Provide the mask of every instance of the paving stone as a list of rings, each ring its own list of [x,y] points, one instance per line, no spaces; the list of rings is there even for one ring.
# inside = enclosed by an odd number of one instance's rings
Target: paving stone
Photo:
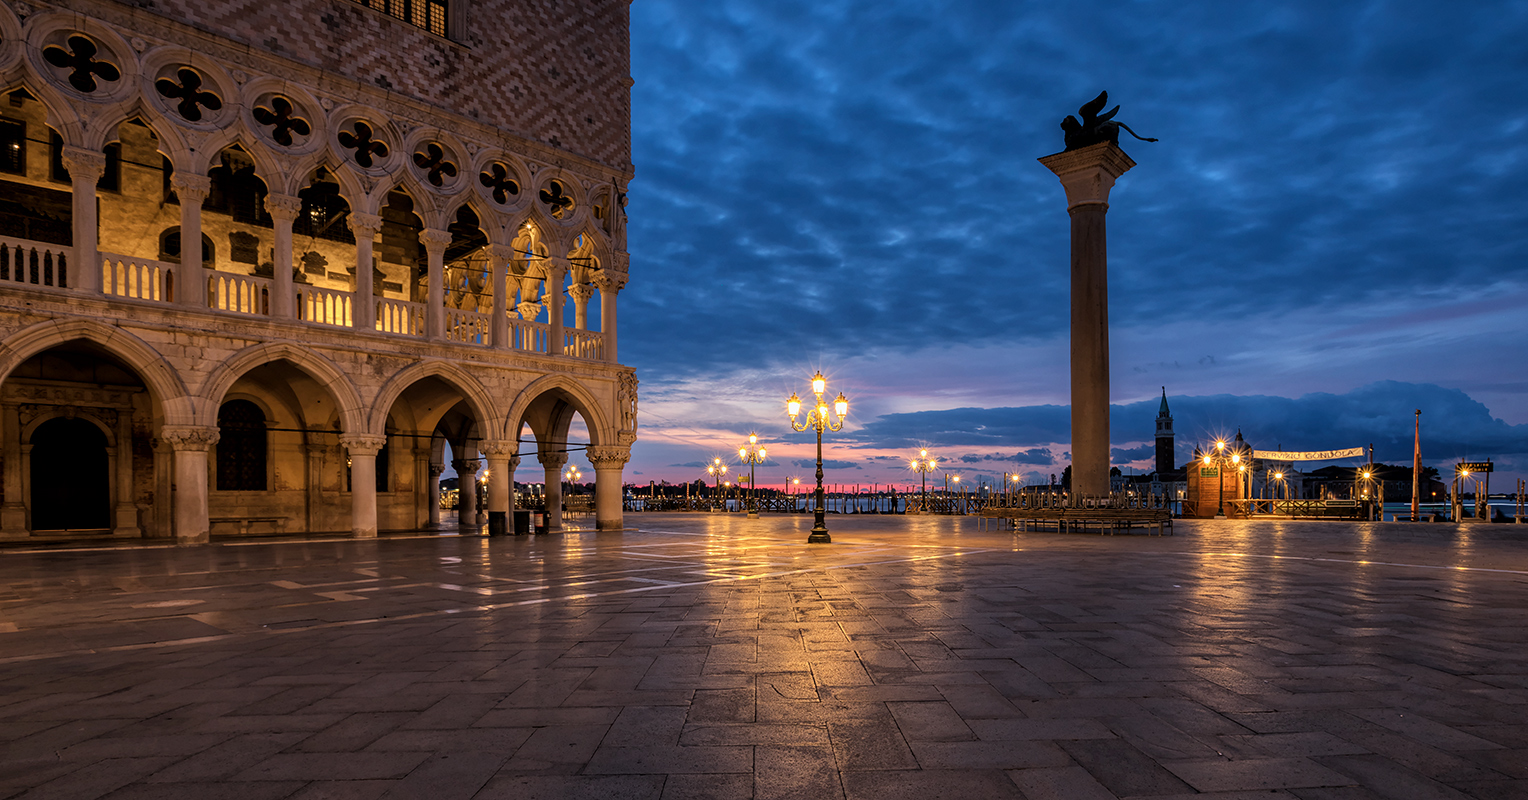
[[[1176,761],[1162,762],[1165,767],[1200,792],[1218,792],[1349,785],[1355,782],[1350,778],[1307,759],[1297,758],[1271,758],[1233,761],[1218,760],[1208,761]]]
[[[973,798],[1024,798],[1014,783],[1000,770],[988,769],[984,770],[936,770],[848,772],[844,773],[845,796],[850,800],[969,800]]]

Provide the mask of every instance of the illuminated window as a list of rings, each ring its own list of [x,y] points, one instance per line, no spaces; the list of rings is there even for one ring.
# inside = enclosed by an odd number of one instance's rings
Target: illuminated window
[[[0,172],[25,175],[26,127],[24,122],[0,118]]]
[[[448,26],[449,8],[446,0],[355,0],[362,4],[378,11],[385,13],[442,37],[448,36]]]

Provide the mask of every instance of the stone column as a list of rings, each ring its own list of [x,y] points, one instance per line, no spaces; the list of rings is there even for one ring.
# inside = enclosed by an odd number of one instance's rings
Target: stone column
[[[330,450],[328,446],[322,444],[308,443],[303,446],[305,458],[306,480],[306,532],[323,531],[321,511],[328,506],[323,497],[323,464]]]
[[[544,495],[547,520],[546,526],[549,531],[562,529],[561,471],[567,460],[567,454],[562,452],[539,452],[538,459],[544,469]]]
[[[181,260],[176,283],[178,295],[177,299],[182,305],[199,309],[208,309],[207,289],[208,279],[202,260],[201,229],[201,216],[202,204],[210,192],[210,178],[204,175],[184,174],[178,170],[172,178],[171,184],[177,195],[180,204],[181,218],[180,230],[181,248]]]
[[[441,509],[439,504],[440,496],[440,477],[444,466],[432,463],[428,467],[428,479],[427,483],[428,501],[428,528],[433,529],[441,528]]]
[[[137,538],[143,535],[138,523],[138,510],[133,500],[133,481],[132,412],[128,409],[119,409],[117,413],[116,440],[116,497],[113,536]]]
[[[0,508],[0,539],[27,538],[30,534],[27,520],[26,507],[23,497],[23,470],[30,468],[24,461],[21,450],[19,405],[7,402],[0,410],[0,424],[3,428],[4,468],[4,504]]]
[[[1109,429],[1109,362],[1107,273],[1105,216],[1108,209],[1109,193],[1117,178],[1136,164],[1117,145],[1107,142],[1038,159],[1059,177],[1066,193],[1071,223],[1071,349],[1072,489],[1077,497],[1106,497],[1109,493],[1110,434]]]
[[[458,525],[465,529],[474,529],[478,526],[476,504],[477,483],[476,476],[482,462],[476,459],[459,459],[453,461],[453,466],[457,473],[458,481]]]
[[[630,448],[615,446],[591,446],[586,452],[596,472],[595,502],[596,530],[619,530],[623,528],[623,468],[630,458]]]
[[[517,507],[516,494],[514,488],[515,483],[514,478],[517,469],[521,462],[521,458],[517,455],[513,455],[507,461],[507,468],[505,478],[507,489],[508,505],[512,513]],[[510,524],[513,525],[513,519]],[[514,443],[518,446],[518,442]]]
[[[627,282],[627,274],[623,272],[615,272],[608,270],[601,270],[595,277],[595,284],[600,289],[601,330],[604,341],[605,360],[610,363],[618,363],[617,329],[617,295]]]
[[[268,194],[264,201],[266,210],[273,220],[274,243],[272,257],[273,269],[271,311],[273,317],[284,319],[295,319],[295,305],[293,255],[293,223],[301,210],[302,202],[300,198],[292,196]]]
[[[352,319],[353,327],[358,330],[371,331],[375,330],[375,318],[376,304],[373,279],[375,239],[381,230],[383,222],[381,216],[370,214],[360,214],[352,212],[347,217],[347,223],[352,231],[356,242],[356,276],[354,286],[354,307]]]
[[[489,512],[503,512],[507,513],[512,509],[509,489],[512,470],[509,463],[516,451],[517,443],[513,441],[491,440],[480,443],[480,450],[485,455],[488,466],[488,495],[487,508]]]
[[[575,283],[568,290],[573,302],[575,314],[575,328],[579,330],[588,330],[588,303],[593,295],[593,289],[589,284]]]
[[[563,354],[564,332],[563,314],[564,310],[564,283],[569,263],[563,258],[550,258],[545,261],[548,277],[544,300],[548,304],[550,330],[548,351],[550,355],[559,355]]]
[[[386,436],[359,434],[341,434],[340,443],[346,448],[350,461],[350,478],[352,501],[352,533],[355,538],[375,538],[378,531],[378,521],[376,487],[376,456],[386,444]]]
[[[492,288],[492,302],[490,336],[491,347],[500,350],[510,349],[508,310],[508,266],[515,254],[514,248],[506,245],[493,245],[489,248]]]
[[[427,229],[420,232],[419,238],[426,248],[428,263],[428,285],[425,322],[426,338],[433,340],[442,340],[445,336],[444,282],[443,271],[444,252],[452,239],[450,232],[434,229]]]
[[[69,285],[86,292],[102,292],[103,268],[98,246],[97,184],[105,169],[105,153],[69,146],[63,149],[61,159],[70,176],[73,196],[72,209],[73,241],[75,254],[73,263],[68,265]]]
[[[174,479],[173,496],[175,537],[178,545],[205,544],[209,540],[208,483],[208,451],[219,440],[219,431],[216,427],[166,425],[161,428],[160,437],[168,442],[174,451]]]

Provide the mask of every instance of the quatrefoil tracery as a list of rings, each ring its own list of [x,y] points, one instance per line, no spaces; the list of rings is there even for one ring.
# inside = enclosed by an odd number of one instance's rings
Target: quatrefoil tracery
[[[542,203],[548,206],[551,214],[554,218],[561,219],[573,208],[574,201],[567,193],[561,182],[554,180],[548,183],[547,188],[540,191],[539,196]]]
[[[374,137],[373,129],[365,122],[358,121],[354,123],[354,132],[343,131],[338,134],[338,141],[345,148],[354,150],[353,158],[358,165],[364,168],[371,168],[375,162],[374,158],[385,158],[389,151],[385,143]]]
[[[222,107],[222,101],[215,93],[202,90],[203,80],[200,74],[193,69],[182,67],[176,73],[180,83],[164,77],[155,82],[156,89],[163,97],[180,100],[176,105],[177,112],[188,121],[196,122],[202,120],[202,107],[210,111],[219,111]]]
[[[71,70],[68,81],[76,90],[87,94],[95,92],[98,88],[97,77],[110,82],[120,80],[121,71],[111,62],[95,59],[100,50],[91,39],[82,35],[72,35],[66,40],[67,48],[54,45],[43,48],[43,58],[57,68]]]
[[[501,205],[507,204],[511,195],[518,195],[520,190],[519,184],[511,177],[506,166],[502,163],[494,162],[489,165],[489,169],[479,175],[480,182],[485,188],[489,188],[495,201]]]
[[[271,98],[269,106],[258,106],[251,112],[258,123],[271,128],[271,138],[282,146],[291,147],[294,141],[293,134],[307,137],[311,132],[311,127],[305,119],[295,115],[295,107],[287,98],[277,95]]]
[[[425,152],[416,152],[413,156],[413,161],[416,167],[426,172],[428,181],[436,187],[442,186],[446,177],[454,178],[458,173],[458,169],[454,163],[446,159],[446,154],[441,146],[433,142],[426,145]]]

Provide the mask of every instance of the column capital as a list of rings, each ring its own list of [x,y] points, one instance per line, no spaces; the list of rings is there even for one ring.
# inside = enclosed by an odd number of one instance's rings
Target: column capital
[[[627,283],[629,278],[627,273],[614,271],[607,269],[600,269],[593,277],[593,284],[603,293],[609,292],[613,293],[621,291]]]
[[[537,457],[541,465],[548,471],[560,471],[568,460],[568,455],[563,452],[538,452]]]
[[[419,240],[425,246],[428,253],[432,255],[439,254],[443,255],[445,250],[452,240],[452,235],[449,231],[434,229],[423,229],[418,235]]]
[[[1069,210],[1085,205],[1108,205],[1109,193],[1117,178],[1137,164],[1117,146],[1109,141],[1074,150],[1055,154],[1037,159],[1059,177],[1066,193]]]
[[[575,283],[570,286],[568,290],[570,296],[577,302],[586,302],[593,296],[594,292],[593,288],[587,284]]]
[[[62,148],[61,161],[70,174],[72,179],[89,180],[93,181],[98,180],[104,173],[106,162],[104,153],[84,148],[69,146]]]
[[[443,473],[444,467],[443,465],[433,463],[428,465],[428,472],[429,476],[432,480],[438,478]]]
[[[592,446],[587,449],[586,453],[591,463],[596,470],[621,469],[631,459],[630,447],[610,446]]]
[[[347,434],[340,434],[339,441],[351,455],[364,455],[375,456],[386,446],[387,440],[385,436],[365,434]]]
[[[511,471],[516,470],[520,464],[522,460],[519,455],[511,455],[508,460],[509,467]]]
[[[479,450],[487,456],[494,457],[505,457],[514,455],[517,449],[518,443],[511,440],[484,440],[479,443]]]
[[[209,177],[204,175],[186,174],[177,171],[171,178],[171,185],[183,205],[188,202],[199,203],[205,200],[210,193],[211,181]]]
[[[178,425],[165,425],[160,428],[159,438],[168,443],[174,451],[206,452],[219,441],[220,431],[215,427]]]
[[[521,255],[511,245],[493,244],[488,247],[488,253],[492,263],[496,266],[507,264]]]
[[[565,274],[572,267],[571,263],[566,258],[558,256],[550,256],[541,260],[543,268],[550,274],[556,273]]]
[[[526,302],[517,304],[516,308],[522,319],[533,322],[540,313],[542,306],[540,302]]]
[[[265,211],[276,221],[293,222],[300,213],[302,208],[302,201],[300,197],[285,195],[269,194],[264,197]]]
[[[453,459],[452,464],[453,468],[458,472],[458,476],[465,474],[474,474],[481,468],[482,464],[480,460],[474,458],[472,459]]]
[[[347,225],[357,238],[364,239],[374,239],[381,230],[383,225],[383,219],[378,215],[352,212],[346,216]]]

